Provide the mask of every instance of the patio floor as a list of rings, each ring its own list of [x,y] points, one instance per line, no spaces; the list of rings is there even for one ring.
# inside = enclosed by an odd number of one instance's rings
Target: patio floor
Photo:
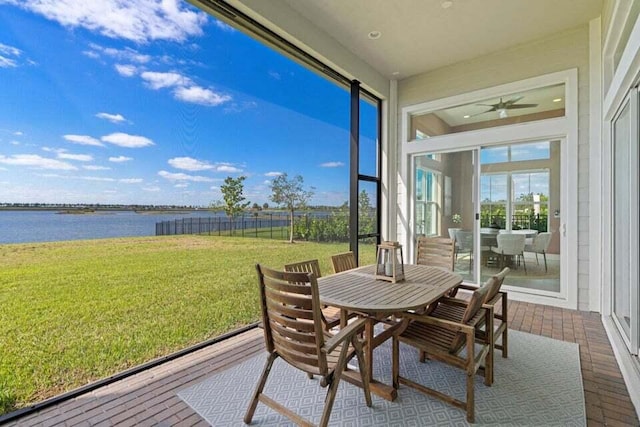
[[[256,328],[180,358],[11,422],[9,426],[39,425],[43,426],[62,425],[145,425],[178,426],[209,425],[175,395],[178,391],[203,380],[214,373],[239,363],[264,350],[262,329]],[[598,313],[582,312],[526,303],[510,302],[510,328],[579,344],[588,423],[589,426],[638,426],[639,422],[609,343]]]

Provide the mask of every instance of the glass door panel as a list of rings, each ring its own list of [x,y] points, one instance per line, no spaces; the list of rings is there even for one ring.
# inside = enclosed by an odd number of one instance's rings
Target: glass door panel
[[[517,287],[528,292],[548,295],[561,292],[560,256],[561,242],[560,224],[561,200],[561,141],[540,141],[487,147],[480,150],[480,232],[481,280],[485,280],[507,266],[511,267],[511,272],[505,281],[505,285]]]
[[[474,150],[448,153],[428,153],[415,156],[413,162],[413,172],[414,241],[419,236],[433,236],[450,237],[456,241],[456,254],[455,271],[463,276],[465,281],[476,283],[475,250],[474,179],[475,175]]]
[[[613,127],[613,185],[614,189],[613,224],[613,313],[620,330],[629,342],[631,335],[631,298],[630,261],[630,240],[629,225],[630,203],[630,179],[631,173],[629,160],[631,155],[630,150],[631,125],[630,106],[628,101],[614,122]]]

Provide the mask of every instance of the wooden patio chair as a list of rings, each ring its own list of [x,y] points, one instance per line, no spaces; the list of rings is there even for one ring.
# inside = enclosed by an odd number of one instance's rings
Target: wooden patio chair
[[[416,264],[426,265],[443,268],[449,271],[454,271],[455,253],[455,241],[448,238],[438,237],[428,237],[422,236],[417,238],[417,251]]]
[[[483,341],[475,338],[482,320],[488,326],[487,330],[490,340],[493,328],[489,311],[482,307],[488,290],[486,286],[475,291],[464,312],[462,319],[458,322],[443,319],[426,314],[408,313],[403,313],[404,321],[409,323],[402,333],[393,337],[392,352],[392,367],[393,383],[395,387],[403,384],[440,399],[459,408],[466,410],[466,420],[473,424],[475,417],[474,383],[476,373],[488,356],[490,351],[490,345],[488,340]],[[437,360],[463,370],[466,374],[466,401],[462,401],[399,375],[399,345],[400,341],[416,348],[430,359]],[[491,385],[492,365],[486,362],[487,369],[484,374],[484,385]]]
[[[297,272],[312,273],[315,275],[316,279],[321,277],[320,270],[319,261],[315,259],[309,260],[288,264],[284,266],[286,272]],[[341,311],[338,307],[324,306],[323,305],[322,312],[325,329],[328,331],[339,325],[343,327],[347,324],[341,325]],[[356,313],[349,313],[345,320],[355,317]]]
[[[257,385],[244,418],[246,425],[251,423],[257,404],[261,402],[300,425],[310,425],[309,421],[262,393],[274,361],[279,357],[292,366],[308,374],[321,376],[320,386],[328,388],[323,413],[319,425],[324,427],[328,424],[341,376],[351,358],[357,356],[367,406],[372,406],[368,379],[361,341],[357,334],[364,328],[365,319],[357,319],[334,336],[327,333],[323,327],[317,280],[313,274],[298,272],[281,272],[258,265],[256,267],[258,274],[262,317],[266,348],[268,353],[267,361]]]
[[[337,273],[357,268],[357,264],[354,253],[351,251],[331,256],[334,273]]]
[[[500,290],[506,276],[511,269],[505,267],[501,272],[487,280],[482,287],[488,289],[482,307],[489,311],[493,324],[493,331],[489,340],[488,328],[479,329],[476,334],[478,339],[483,340],[487,340],[491,346],[491,350],[487,360],[487,364],[491,364],[490,374],[491,376],[490,380],[492,384],[494,372],[493,365],[494,349],[501,350],[503,359],[508,357],[508,308],[507,293]],[[444,297],[439,300],[428,314],[442,319],[457,322],[461,321],[469,304],[469,300],[460,298],[450,298]],[[463,284],[458,287],[459,290],[475,292],[479,287]],[[480,319],[478,326],[483,328],[484,324],[484,319]],[[501,343],[497,344],[498,338],[501,338]],[[422,362],[424,356],[421,354]]]

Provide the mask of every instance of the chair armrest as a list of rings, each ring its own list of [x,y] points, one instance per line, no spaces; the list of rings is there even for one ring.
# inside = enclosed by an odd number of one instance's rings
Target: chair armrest
[[[329,353],[335,349],[339,345],[344,341],[350,339],[354,335],[358,333],[364,326],[367,320],[363,318],[359,318],[348,325],[342,329],[338,333],[327,340],[322,348],[322,352]]]
[[[429,324],[442,327],[456,332],[471,333],[475,330],[473,326],[463,324],[451,321],[424,315],[420,315],[409,313],[403,313],[403,317],[408,318],[411,320],[426,324]]]
[[[474,291],[479,289],[479,287],[465,284],[460,284],[459,286],[458,284],[458,289],[463,289],[467,290]]]
[[[470,301],[461,299],[449,297],[443,297],[437,302],[447,305],[463,307],[466,307]]]

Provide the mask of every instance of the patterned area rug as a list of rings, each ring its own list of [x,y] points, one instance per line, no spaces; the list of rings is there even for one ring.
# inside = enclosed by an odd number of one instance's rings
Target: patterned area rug
[[[502,359],[496,350],[495,381],[492,387],[485,387],[480,376],[476,378],[476,425],[529,426],[585,426],[586,421],[578,345],[515,331],[509,331],[509,359]],[[455,426],[467,425],[464,412],[405,386],[399,388],[397,401],[388,402],[372,394],[373,406],[368,409],[361,389],[341,380],[329,425],[342,426]],[[240,426],[250,398],[266,360],[265,353],[179,392],[178,396],[213,426]],[[279,359],[274,364],[266,388],[266,394],[316,424],[320,420],[326,389],[320,388],[318,379],[308,380],[306,375]],[[418,363],[417,350],[401,344],[401,374],[457,397],[461,400],[465,398],[465,377],[463,372],[437,362]],[[375,351],[374,377],[390,383],[391,370],[390,343],[386,342]],[[293,425],[289,420],[259,402],[252,424],[259,426]]]

